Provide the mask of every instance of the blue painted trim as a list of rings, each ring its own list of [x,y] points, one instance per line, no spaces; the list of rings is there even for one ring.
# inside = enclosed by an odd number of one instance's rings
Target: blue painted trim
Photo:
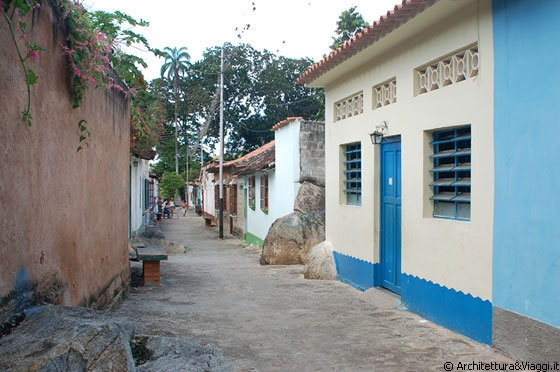
[[[492,341],[492,302],[457,291],[423,279],[403,273],[402,278],[402,301],[409,310],[429,320],[466,336],[478,342],[490,345]]]
[[[369,262],[333,251],[333,255],[337,271],[337,278],[341,281],[363,291],[370,288],[380,285],[380,268],[378,263],[374,264]]]

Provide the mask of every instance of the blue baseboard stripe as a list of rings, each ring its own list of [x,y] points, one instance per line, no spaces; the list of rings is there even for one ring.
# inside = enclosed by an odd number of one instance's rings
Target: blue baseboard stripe
[[[337,271],[337,278],[343,282],[348,284],[362,291],[379,285],[380,280],[379,278],[379,264],[372,263],[334,251],[333,250],[333,255]]]
[[[402,301],[410,311],[416,313],[429,320],[466,336],[480,343],[492,344],[492,305],[490,301],[481,299],[477,297],[439,285],[421,278],[403,273],[402,278]]]

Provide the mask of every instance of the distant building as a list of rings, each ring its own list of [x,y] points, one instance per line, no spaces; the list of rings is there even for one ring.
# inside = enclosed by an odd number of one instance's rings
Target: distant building
[[[155,212],[154,208],[158,194],[158,184],[157,177],[150,173],[150,168],[149,161],[155,157],[155,151],[148,154],[131,154],[130,161],[130,190],[129,213],[129,237],[139,230],[148,225]]]
[[[301,183],[307,181],[322,185],[324,184],[324,123],[305,120],[299,117],[290,117],[274,125],[272,129],[275,133],[275,139],[241,158],[223,163],[224,232],[241,237],[248,243],[262,246],[269,228],[276,219],[293,211],[293,204]],[[203,166],[201,179],[203,190],[203,214],[209,224],[215,224],[218,218],[219,202],[219,163],[214,161]]]

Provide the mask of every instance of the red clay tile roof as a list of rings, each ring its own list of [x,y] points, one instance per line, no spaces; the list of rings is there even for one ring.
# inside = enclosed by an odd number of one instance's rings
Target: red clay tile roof
[[[253,151],[240,158],[225,162],[224,161],[223,168],[232,167],[232,174],[243,175],[259,171],[274,170],[275,154],[275,140],[272,140]],[[216,162],[208,168],[208,172],[215,172],[219,170],[219,163]]]
[[[294,121],[299,119],[303,120],[303,117],[289,117],[275,124],[271,129],[271,131],[276,131],[276,130],[285,126]]]
[[[275,139],[238,159],[232,160],[230,165],[233,165],[233,174],[239,175],[243,175],[260,171],[265,171],[274,169],[275,155]]]
[[[310,68],[295,80],[297,84],[309,84],[324,74],[350,58],[354,55],[373,44],[381,38],[399,27],[432,5],[439,0],[403,0],[401,4],[395,6],[393,10],[389,11],[377,21],[363,30],[362,32],[358,33],[351,39]]]

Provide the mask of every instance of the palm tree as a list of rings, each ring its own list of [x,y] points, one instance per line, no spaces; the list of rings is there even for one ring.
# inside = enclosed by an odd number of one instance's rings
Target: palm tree
[[[175,98],[174,101],[175,131],[175,158],[176,174],[179,174],[178,155],[178,111],[179,87],[180,77],[188,72],[191,66],[190,60],[190,56],[187,51],[187,47],[175,48],[165,47],[163,50],[163,57],[165,58],[165,62],[161,68],[161,75],[163,79],[167,74],[167,79],[173,82]]]

